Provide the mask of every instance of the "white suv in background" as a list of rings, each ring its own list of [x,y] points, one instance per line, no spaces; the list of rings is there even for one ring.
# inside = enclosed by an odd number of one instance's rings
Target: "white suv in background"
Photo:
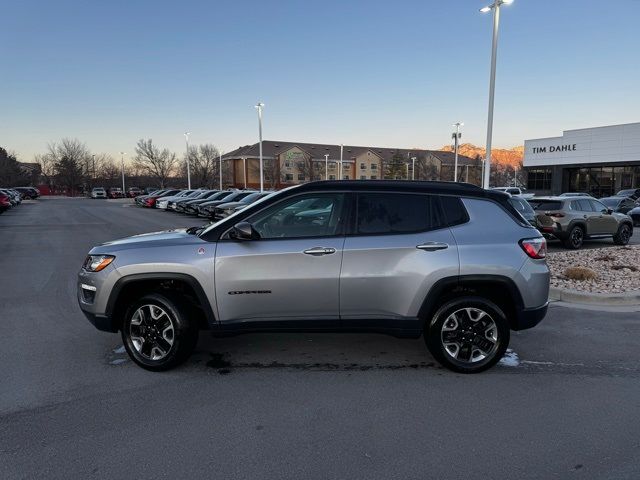
[[[92,189],[91,194],[91,198],[94,199],[102,198],[106,199],[107,195],[106,190],[102,187],[97,187]]]

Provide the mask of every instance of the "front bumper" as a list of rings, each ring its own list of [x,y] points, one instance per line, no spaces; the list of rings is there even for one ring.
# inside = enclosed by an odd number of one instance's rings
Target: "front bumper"
[[[88,311],[84,310],[81,304],[81,308],[84,314],[91,324],[98,330],[113,333],[117,333],[118,329],[114,326],[112,321],[110,317],[103,315],[97,315]]]

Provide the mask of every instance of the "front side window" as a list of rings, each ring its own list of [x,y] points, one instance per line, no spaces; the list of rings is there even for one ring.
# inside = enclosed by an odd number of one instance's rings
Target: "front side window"
[[[593,210],[591,211],[600,212],[604,212],[608,210],[608,208],[602,203],[596,200],[590,200],[591,206],[592,204]]]
[[[344,194],[321,194],[300,196],[283,201],[248,219],[262,239],[317,237],[334,236],[338,234],[341,223],[341,219],[344,203]]]
[[[365,193],[358,195],[356,233],[368,235],[418,232],[438,228],[442,225],[440,213],[433,196],[421,195],[386,193]]]

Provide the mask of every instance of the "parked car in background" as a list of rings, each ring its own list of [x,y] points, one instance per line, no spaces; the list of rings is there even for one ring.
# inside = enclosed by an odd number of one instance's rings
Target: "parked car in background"
[[[166,191],[167,190],[161,189],[153,191],[149,194],[140,195],[134,198],[134,202],[139,206],[143,206],[144,202],[149,196],[158,195],[159,195]]]
[[[604,205],[615,212],[626,214],[635,207],[637,206],[636,201],[631,197],[615,196],[598,199],[604,204]]]
[[[21,194],[23,198],[34,199],[38,198],[40,196],[40,192],[37,188],[33,187],[14,187],[14,191],[15,190]]]
[[[640,227],[640,207],[635,207],[635,208],[629,211],[628,214],[632,220],[633,222],[634,227]]]
[[[559,195],[561,197],[594,197],[590,194],[585,192],[566,192]]]
[[[207,201],[215,195],[221,192],[217,190],[206,190],[193,198],[183,199],[172,202],[170,202],[169,208],[176,212],[183,213],[187,213],[186,210],[192,206],[190,205],[199,205],[199,204]],[[171,204],[175,204],[172,206]]]
[[[165,196],[159,199],[156,203],[156,208],[167,210],[169,202],[178,199],[193,198],[192,195],[197,195],[199,191],[195,190],[182,190],[175,194],[176,195]]]
[[[633,189],[626,189],[619,191],[616,195],[616,196],[627,197],[631,198],[636,201],[640,199],[640,188],[637,188]]]
[[[493,187],[492,190],[500,191],[511,194],[512,195],[517,195],[523,198],[530,198],[534,197],[534,194],[526,192],[526,189],[518,187]]]
[[[200,205],[199,204],[197,215],[201,217],[213,219],[214,212],[215,208],[224,203],[238,201],[254,193],[254,191],[241,190],[243,191],[235,191],[221,198],[211,200]]]
[[[158,200],[164,197],[171,196],[176,194],[181,190],[174,189],[172,190],[166,190],[159,194],[154,194],[146,196],[142,204],[143,207],[154,208]]]
[[[206,228],[160,232],[111,241],[91,249],[78,275],[77,299],[80,307],[94,327],[107,332],[121,332],[124,347],[134,363],[153,372],[170,369],[185,361],[196,347],[200,328],[218,334],[276,331],[370,331],[414,339],[423,337],[429,351],[443,366],[461,373],[477,373],[498,363],[508,347],[511,332],[534,327],[544,318],[548,307],[549,279],[545,239],[514,210],[507,196],[462,183],[365,180],[313,182],[286,189]]]
[[[124,198],[124,194],[121,188],[117,187],[113,187],[109,189],[108,193],[108,197],[113,199],[120,198]]]
[[[591,197],[539,197],[528,200],[536,213],[540,231],[544,234],[559,239],[567,249],[578,249],[582,247],[584,240],[596,238],[613,238],[614,243],[618,245],[627,245],[633,233],[633,223],[630,217],[624,214],[614,212],[603,203]]]
[[[9,200],[12,206],[16,206],[20,204],[22,201],[22,196],[16,191],[12,189],[8,188],[0,188],[0,192],[1,192],[9,197]]]
[[[13,207],[12,206],[11,200],[9,195],[0,191],[0,214],[1,214]]]
[[[138,196],[143,194],[143,190],[137,187],[129,187],[127,191],[127,196],[130,198],[134,198]]]
[[[273,194],[275,192],[255,192],[238,201],[225,202],[214,208],[213,219],[215,220],[219,220],[245,208],[260,199]]]
[[[93,188],[89,196],[93,199],[105,199],[107,198],[107,194],[106,190],[102,187],[97,187]]]

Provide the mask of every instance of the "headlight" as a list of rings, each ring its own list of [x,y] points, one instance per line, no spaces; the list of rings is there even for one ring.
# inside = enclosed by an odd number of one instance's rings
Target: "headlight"
[[[108,266],[115,258],[114,256],[110,255],[88,255],[83,265],[83,269],[89,272],[98,272],[102,270]]]

